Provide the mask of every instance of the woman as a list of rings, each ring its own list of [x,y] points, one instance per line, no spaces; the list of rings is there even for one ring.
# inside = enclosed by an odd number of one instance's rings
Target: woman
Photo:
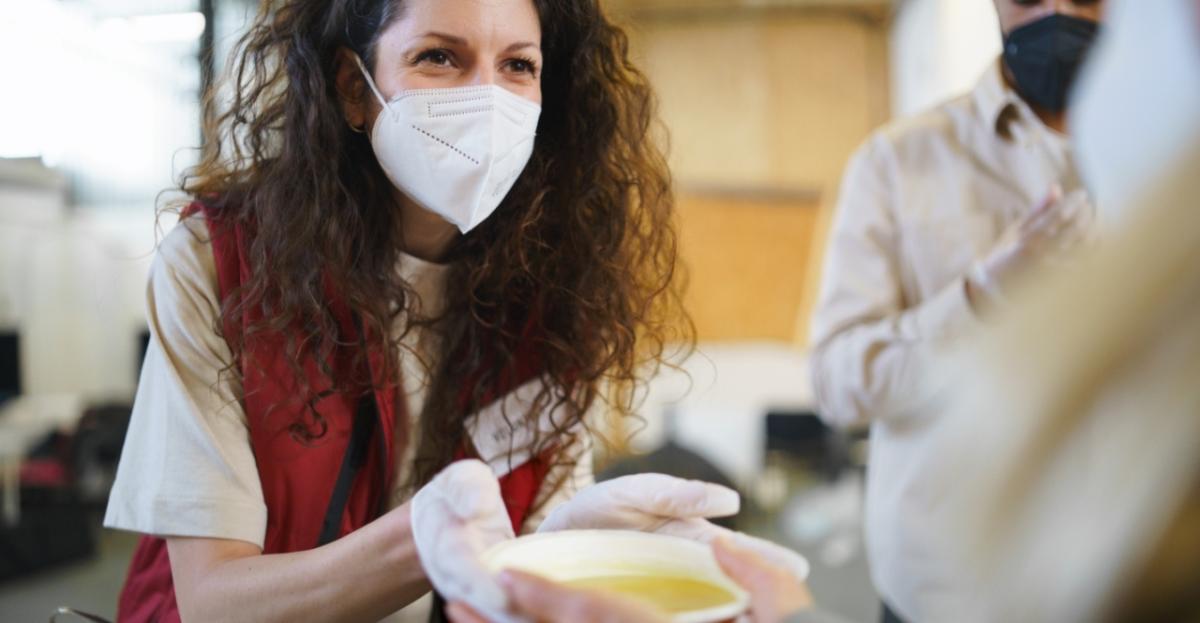
[[[665,342],[690,342],[673,312],[678,302],[669,177],[654,134],[654,101],[644,78],[629,62],[625,35],[607,21],[593,0],[280,0],[265,3],[241,44],[228,90],[208,94],[203,157],[181,186],[195,201],[162,244],[150,278],[148,306],[152,334],[130,428],[105,525],[146,533],[133,559],[118,613],[122,620],[379,620],[430,590],[423,564],[474,525],[434,501],[471,492],[477,473],[427,484],[455,459],[478,457],[500,478],[498,488],[513,531],[527,530],[590,477],[590,442],[583,418],[604,388],[622,412],[642,364],[661,361]],[[412,495],[427,490],[424,522],[447,518],[430,539],[413,538]]]

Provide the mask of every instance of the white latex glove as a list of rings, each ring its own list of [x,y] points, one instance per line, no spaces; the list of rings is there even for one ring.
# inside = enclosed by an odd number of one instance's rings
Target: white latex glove
[[[709,544],[718,536],[728,536],[737,545],[751,550],[778,566],[786,568],[802,580],[808,576],[809,565],[803,557],[787,548],[714,525],[707,518],[736,515],[740,508],[740,498],[737,492],[716,484],[677,478],[661,474],[639,474],[619,478],[589,486],[552,511],[538,528],[538,533],[574,529],[617,529],[642,531],[683,537]]]
[[[1085,191],[1080,190],[1063,197],[1061,187],[1054,185],[1041,205],[1004,232],[991,252],[985,257],[974,264],[968,277],[973,290],[986,296],[990,304],[1001,304],[1006,300],[1014,279],[1036,264],[1055,260],[1076,247],[1091,234],[1096,213]]]
[[[498,481],[489,467],[477,459],[452,463],[415,495],[411,504],[411,522],[414,541],[424,571],[436,590],[449,601],[466,603],[490,620],[499,623],[522,621],[507,612],[507,600],[495,577],[482,565],[480,558],[483,552],[496,543],[515,538],[511,522],[502,499]]]

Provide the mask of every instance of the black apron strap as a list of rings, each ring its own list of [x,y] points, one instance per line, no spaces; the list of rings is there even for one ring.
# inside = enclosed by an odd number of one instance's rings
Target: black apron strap
[[[434,591],[433,596],[433,600],[429,618],[429,623],[449,623],[449,619],[445,611],[447,604],[446,600],[441,594]]]
[[[366,461],[378,414],[373,390],[368,390],[358,402],[351,435],[325,515],[317,546],[325,545],[337,539],[340,535],[340,528],[348,499],[356,478]]]
[[[357,403],[351,435],[324,518],[317,546],[325,545],[337,539],[340,535],[340,528],[348,499],[358,474],[366,462],[370,443],[379,415],[376,395],[373,388],[368,388]],[[360,317],[355,316],[355,322],[361,344],[365,353],[367,347]]]

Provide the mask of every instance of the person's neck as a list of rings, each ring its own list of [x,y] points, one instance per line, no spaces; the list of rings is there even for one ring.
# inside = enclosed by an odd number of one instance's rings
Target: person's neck
[[[442,262],[459,237],[458,229],[440,216],[423,208],[401,193],[397,192],[397,201],[400,211],[400,224],[403,237],[403,250],[408,254],[419,259],[435,263]]]
[[[1037,106],[1031,104],[1031,108],[1037,117],[1049,128],[1065,136],[1068,132],[1066,111],[1054,112],[1045,110]]]

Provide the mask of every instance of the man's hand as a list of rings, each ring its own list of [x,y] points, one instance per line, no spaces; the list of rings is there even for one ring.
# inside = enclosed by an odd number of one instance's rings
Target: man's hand
[[[1086,238],[1092,227],[1095,212],[1085,192],[1077,191],[1063,198],[1062,189],[1055,185],[1041,204],[1028,215],[1005,231],[991,252],[973,266],[967,280],[968,295],[974,305],[983,302],[993,305],[1002,303],[1009,293],[1015,280],[1034,267],[1070,251]]]

